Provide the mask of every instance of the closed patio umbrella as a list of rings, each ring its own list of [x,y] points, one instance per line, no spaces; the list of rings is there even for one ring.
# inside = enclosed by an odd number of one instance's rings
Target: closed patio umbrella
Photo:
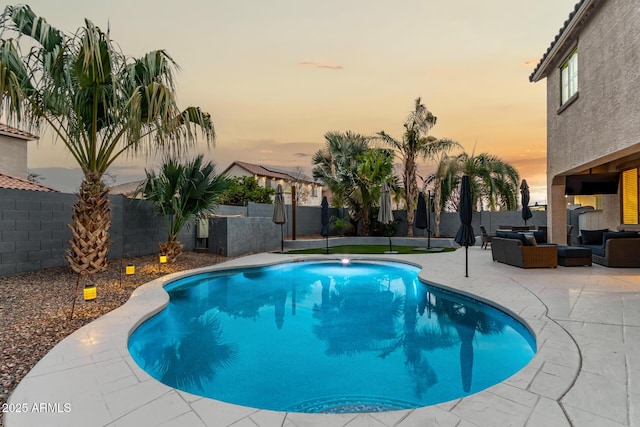
[[[418,198],[416,210],[415,222],[415,226],[420,229],[424,229],[427,228],[427,210],[425,198],[423,192],[420,192]]]
[[[472,210],[472,200],[470,184],[470,179],[468,175],[463,175],[462,180],[460,194],[459,214],[461,223],[460,227],[456,235],[455,241],[460,245],[465,247],[465,277],[468,277],[468,247],[475,245],[475,237],[472,225],[471,226],[473,213]]]
[[[387,183],[383,183],[381,190],[380,203],[380,208],[378,216],[378,220],[381,224],[386,225],[393,222],[394,220],[393,214],[391,206],[391,198],[390,191],[389,187]],[[389,233],[389,252],[392,252],[391,236]]]
[[[523,179],[520,187],[522,207],[522,217],[526,225],[528,219],[532,218],[532,213],[529,207],[530,197],[530,192],[529,187],[525,179]]]
[[[328,237],[330,233],[329,218],[329,214],[327,197],[323,196],[321,203],[321,224],[322,222],[321,234],[326,240],[326,252],[328,255]]]
[[[430,249],[430,236],[431,232],[430,227],[430,215],[429,208],[426,201],[424,193],[420,191],[418,198],[415,221],[415,226],[420,229],[427,229],[428,240],[428,244],[427,249]]]
[[[283,251],[283,224],[287,222],[286,213],[285,203],[284,202],[283,189],[281,184],[278,184],[276,191],[274,202],[274,209],[272,219],[273,222],[281,225],[281,251]]]

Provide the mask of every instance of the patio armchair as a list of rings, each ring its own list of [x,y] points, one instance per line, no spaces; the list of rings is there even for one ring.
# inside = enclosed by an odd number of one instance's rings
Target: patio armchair
[[[484,226],[480,224],[480,228],[482,236],[482,245],[481,247],[486,250],[489,244],[490,245],[491,244],[494,236],[488,234]]]

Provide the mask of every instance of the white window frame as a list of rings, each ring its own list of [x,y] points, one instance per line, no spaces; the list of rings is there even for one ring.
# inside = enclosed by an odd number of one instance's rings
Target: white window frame
[[[578,50],[574,49],[566,60],[562,64],[560,68],[561,94],[561,105],[565,104],[576,96],[578,92]]]

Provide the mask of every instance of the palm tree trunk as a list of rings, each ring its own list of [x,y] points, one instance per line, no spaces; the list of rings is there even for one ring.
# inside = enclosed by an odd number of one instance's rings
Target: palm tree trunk
[[[361,229],[362,236],[367,236],[369,235],[370,223],[370,210],[369,206],[365,205],[363,206],[362,223],[362,231]]]
[[[405,188],[406,198],[407,220],[407,237],[413,237],[414,211],[414,201],[416,194],[416,169],[415,160],[408,156],[405,162]]]
[[[72,238],[69,242],[71,247],[67,251],[67,259],[72,270],[79,274],[92,274],[103,271],[107,268],[107,260],[108,250],[111,244],[108,231],[111,224],[111,217],[110,202],[107,196],[108,191],[99,174],[89,174],[85,175],[78,194],[78,199],[73,207],[72,214],[73,223],[68,225],[72,231]]]
[[[168,241],[163,243],[158,243],[158,247],[160,255],[166,255],[169,263],[175,262],[182,253],[184,245],[177,240],[177,236],[169,236]]]
[[[441,209],[441,200],[440,202],[441,194],[441,186],[442,184],[440,179],[436,179],[434,187],[434,213],[435,218],[434,237],[440,237],[440,231]]]

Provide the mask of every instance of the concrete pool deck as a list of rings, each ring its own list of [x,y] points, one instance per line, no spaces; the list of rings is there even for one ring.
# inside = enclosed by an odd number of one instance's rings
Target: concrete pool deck
[[[428,282],[492,301],[524,320],[536,335],[538,352],[529,365],[504,382],[468,397],[424,408],[380,413],[332,415],[274,412],[228,404],[175,390],[155,380],[139,368],[128,353],[127,340],[131,330],[166,304],[168,297],[161,287],[166,282],[186,274],[178,273],[153,281],[137,289],[126,304],[70,335],[47,354],[21,382],[10,397],[4,422],[6,427],[31,426],[252,426],[408,426],[427,425],[452,426],[640,426],[640,269],[613,269],[600,266],[526,270],[492,262],[491,251],[473,247],[469,249],[469,278],[464,277],[464,249],[449,253],[381,256],[351,256],[360,259],[371,258],[404,261],[423,266],[420,277]],[[264,253],[240,258],[201,271],[275,263],[294,259],[323,258],[318,256],[301,256]]]

